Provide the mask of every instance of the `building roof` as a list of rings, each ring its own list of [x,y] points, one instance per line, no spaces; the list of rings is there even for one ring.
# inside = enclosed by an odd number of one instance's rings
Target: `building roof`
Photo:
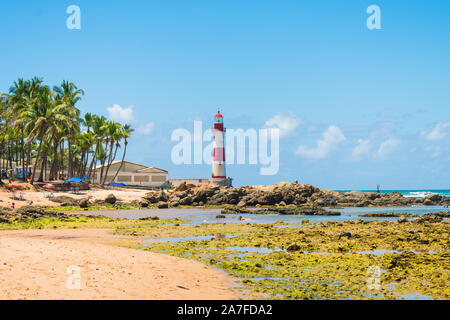
[[[166,170],[154,167],[150,167],[143,165],[123,160],[124,164],[127,164],[136,166],[141,167],[135,171],[138,173],[168,173],[168,171]],[[101,165],[94,168],[94,170],[98,170],[102,168],[103,167],[107,167],[107,164],[106,164],[102,166]],[[119,164],[123,161],[120,160],[116,160],[118,161],[113,161],[111,164],[111,166],[115,164]]]

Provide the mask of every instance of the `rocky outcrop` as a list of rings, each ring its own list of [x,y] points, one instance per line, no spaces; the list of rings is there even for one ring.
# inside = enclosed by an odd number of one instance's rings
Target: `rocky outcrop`
[[[79,204],[79,200],[66,196],[56,196],[58,197],[51,198],[49,199],[53,202],[61,204],[59,205],[62,206],[78,206]]]
[[[109,204],[113,204],[112,205],[116,203],[117,199],[114,194],[110,194],[105,198],[105,202]]]
[[[416,223],[421,223],[419,224],[428,223],[437,223],[442,221],[443,219],[443,217],[437,214],[432,213],[428,213],[424,215],[423,216],[412,219],[411,222]]]
[[[0,222],[2,223],[23,222],[35,219],[45,218],[56,217],[62,220],[66,219],[68,217],[62,213],[60,213],[37,206],[33,206],[29,205],[30,206],[25,206],[18,209],[14,210],[7,208],[0,208]]]
[[[407,198],[396,192],[389,194],[370,192],[353,191],[344,193],[321,189],[308,184],[299,184],[295,181],[291,183],[284,182],[269,186],[222,187],[209,185],[194,186],[186,184],[181,184],[170,193],[153,191],[146,194],[141,200],[149,204],[156,204],[161,201],[168,202],[171,207],[182,206],[218,206],[231,205],[243,208],[247,207],[270,206],[284,206],[329,207],[352,206],[399,206],[422,205],[439,205],[450,203],[450,199],[439,195],[430,195],[423,199]]]
[[[401,213],[387,212],[383,212],[381,213],[371,213],[359,215],[359,217],[417,217],[417,215],[410,213]]]
[[[237,207],[230,207],[222,210],[221,214],[266,214],[289,215],[293,215],[316,216],[339,216],[341,213],[333,211],[328,211],[324,209],[317,207],[300,207],[294,206],[292,207],[276,207],[260,209],[250,210],[245,209]]]

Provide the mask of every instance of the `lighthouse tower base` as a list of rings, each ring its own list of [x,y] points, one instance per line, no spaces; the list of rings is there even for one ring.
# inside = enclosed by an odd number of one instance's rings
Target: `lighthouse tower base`
[[[209,178],[209,183],[216,186],[232,187],[232,179],[230,178],[211,178],[210,180]]]

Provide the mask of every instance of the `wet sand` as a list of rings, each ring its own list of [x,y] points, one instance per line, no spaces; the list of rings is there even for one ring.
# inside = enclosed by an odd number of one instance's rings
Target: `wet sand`
[[[128,240],[126,237],[114,236],[106,229],[62,230],[18,230],[0,231],[0,299],[237,299],[238,295],[232,289],[234,285],[230,277],[201,263],[195,261],[133,249],[115,246],[115,242]],[[69,266],[80,267],[80,289],[76,289],[76,282],[68,271]]]

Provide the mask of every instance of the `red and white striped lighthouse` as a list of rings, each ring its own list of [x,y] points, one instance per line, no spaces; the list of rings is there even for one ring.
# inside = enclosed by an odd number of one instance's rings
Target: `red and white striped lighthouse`
[[[224,142],[225,130],[223,122],[223,117],[219,110],[214,119],[213,138],[214,136],[213,147],[213,157],[212,178],[212,182],[221,185],[226,181],[225,158],[225,151]]]

